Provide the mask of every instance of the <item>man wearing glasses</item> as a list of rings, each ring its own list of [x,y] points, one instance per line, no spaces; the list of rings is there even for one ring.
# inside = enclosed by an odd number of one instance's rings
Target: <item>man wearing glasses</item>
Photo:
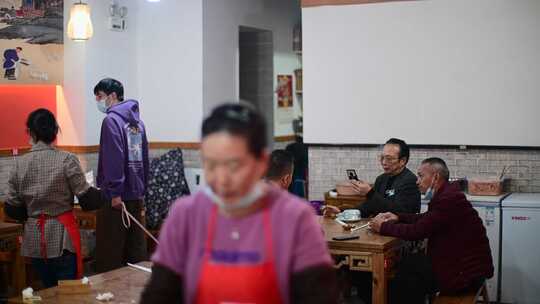
[[[352,185],[357,193],[367,197],[366,202],[359,207],[362,217],[371,217],[383,212],[418,213],[420,210],[420,192],[416,184],[417,178],[405,165],[408,163],[410,152],[408,145],[402,139],[390,138],[385,145],[379,159],[384,173],[378,176],[372,188],[367,182],[351,180]]]
[[[350,180],[351,184],[358,195],[366,196],[367,200],[357,208],[361,211],[361,216],[365,218],[388,212],[394,213],[418,213],[420,209],[421,198],[419,189],[416,183],[417,179],[414,173],[405,167],[409,160],[410,150],[407,144],[402,139],[391,138],[385,143],[382,154],[378,157],[384,172],[376,178],[375,184],[371,187],[367,182],[359,180]],[[372,303],[371,294],[371,282],[372,280],[371,273],[365,272],[355,272],[350,274],[352,283],[356,288],[358,296],[361,297],[363,302],[368,303]],[[332,214],[340,211],[337,207],[331,206],[326,206],[325,214]]]

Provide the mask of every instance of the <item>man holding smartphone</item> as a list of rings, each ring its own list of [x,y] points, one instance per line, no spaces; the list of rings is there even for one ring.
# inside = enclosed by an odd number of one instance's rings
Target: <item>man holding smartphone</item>
[[[375,216],[380,213],[390,212],[395,213],[418,213],[420,209],[421,198],[419,189],[416,183],[417,177],[406,166],[409,160],[410,150],[407,144],[401,139],[392,138],[387,141],[379,158],[384,173],[377,177],[373,187],[367,182],[360,180],[354,180],[356,175],[354,171],[346,171],[351,183],[356,193],[362,196],[366,196],[367,200],[361,205],[358,208],[364,218]],[[358,295],[360,295],[365,303],[371,303],[371,274],[366,272],[356,272],[351,275],[351,280],[358,290]],[[331,206],[327,206],[324,214],[340,212],[338,208]]]
[[[418,213],[420,210],[420,192],[416,184],[417,178],[406,166],[409,160],[410,150],[407,144],[402,139],[392,138],[387,141],[379,158],[384,173],[378,176],[373,187],[368,183],[357,178],[355,170],[347,170],[347,174],[354,189],[357,194],[362,196],[366,196],[367,200],[358,207],[362,217],[367,218],[384,212],[401,213]],[[327,208],[327,212],[339,212],[339,209],[331,210],[333,208]]]
[[[359,207],[362,217],[370,217],[385,212],[418,213],[420,210],[420,192],[416,183],[417,179],[414,173],[405,167],[409,160],[410,150],[407,144],[401,139],[392,138],[387,141],[379,158],[384,173],[378,176],[373,187],[364,181],[351,181],[352,186],[359,195],[365,195],[367,198],[366,202]]]

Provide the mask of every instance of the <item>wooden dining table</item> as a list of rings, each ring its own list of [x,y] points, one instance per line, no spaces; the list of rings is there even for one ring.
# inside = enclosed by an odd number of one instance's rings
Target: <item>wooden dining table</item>
[[[79,294],[62,294],[58,287],[54,287],[34,292],[34,295],[40,296],[42,300],[35,303],[46,304],[69,304],[78,303],[82,304],[107,303],[113,304],[118,303],[132,304],[139,303],[141,294],[147,281],[150,279],[151,273],[147,272],[127,266],[89,277],[90,285],[90,292]],[[102,293],[111,292],[115,298],[108,302],[101,302],[96,299],[97,294]],[[18,297],[9,299],[8,304],[19,304],[23,303],[21,295]],[[150,269],[152,262],[141,262],[136,264]]]
[[[319,217],[319,221],[322,226],[329,249],[330,253],[333,257],[336,268],[344,267],[352,271],[363,271],[372,273],[372,301],[376,304],[387,304],[388,280],[391,276],[400,257],[404,242],[394,237],[382,236],[372,231],[366,227],[353,232],[345,231],[342,225],[337,222],[333,219],[325,217]],[[354,235],[360,237],[356,239],[341,241],[332,238],[343,235]],[[362,220],[354,224],[360,226],[368,223],[368,220]]]
[[[381,236],[366,227],[353,232],[345,231],[341,225],[331,218],[319,217],[319,222],[323,229],[330,253],[334,259],[336,268],[344,267],[352,271],[359,271],[372,272],[372,295],[373,303],[380,304],[387,304],[388,281],[400,257],[404,242],[394,237]],[[114,303],[138,303],[145,284],[150,277],[149,273],[129,267],[124,267],[109,272],[89,277],[92,284],[92,292],[88,294],[76,295],[60,295],[56,287],[35,292],[42,297],[41,303],[99,303],[96,299],[97,293],[112,292],[115,296]],[[333,240],[333,236],[350,235],[357,235],[358,239],[342,241]],[[9,303],[22,303],[21,297],[9,299]],[[142,262],[141,266],[150,267],[151,262]],[[359,226],[365,224],[368,220],[363,220],[355,224]]]

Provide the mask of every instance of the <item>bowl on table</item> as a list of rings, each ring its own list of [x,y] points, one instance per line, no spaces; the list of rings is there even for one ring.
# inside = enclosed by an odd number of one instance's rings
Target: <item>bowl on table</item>
[[[357,209],[347,209],[337,215],[337,219],[338,219],[346,223],[353,223],[358,222],[361,220],[360,211]]]

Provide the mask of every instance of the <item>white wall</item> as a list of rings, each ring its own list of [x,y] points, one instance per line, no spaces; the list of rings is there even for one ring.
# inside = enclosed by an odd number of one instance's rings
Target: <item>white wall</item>
[[[239,0],[234,1],[204,0],[161,1],[152,4],[144,0],[118,0],[118,4],[128,7],[127,30],[123,32],[114,32],[107,29],[109,1],[89,0],[95,34],[88,42],[74,42],[65,37],[65,79],[63,89],[65,100],[58,103],[59,120],[63,130],[59,138],[59,145],[94,145],[99,143],[100,126],[104,116],[96,110],[93,88],[102,77],[114,77],[125,85],[125,97],[139,100],[142,118],[147,126],[149,141],[194,142],[199,140],[201,123],[204,115],[218,103],[227,99],[237,99],[237,67],[238,29],[240,25],[272,30],[274,38],[274,74],[292,74],[300,65],[297,55],[292,52],[292,32],[294,24],[298,22],[300,12],[298,0],[291,1]],[[290,123],[276,124],[276,135],[292,134]],[[65,0],[64,7],[66,29],[70,8],[75,0]]]
[[[94,145],[99,143],[100,127],[104,115],[96,110],[93,88],[100,79],[110,76],[124,83],[125,97],[139,100],[141,116],[147,126],[149,141],[198,142],[200,124],[202,117],[202,2],[195,0],[149,2],[142,0],[131,1],[127,0],[117,1],[119,5],[128,7],[127,28],[123,33],[108,30],[109,7],[110,1],[90,0],[91,14],[95,35],[87,42],[74,42],[65,37],[64,92],[65,100],[58,103],[58,116],[63,131],[59,138],[59,145]],[[69,18],[69,11],[74,1],[65,1],[65,28]]]
[[[232,1],[214,0],[204,0],[203,18],[204,22],[204,61],[203,65],[204,75],[203,89],[204,113],[208,114],[212,108],[223,101],[237,99],[238,77],[238,59],[237,54],[239,25],[272,31],[274,39],[274,88],[276,87],[276,74],[287,74],[294,75],[294,70],[300,66],[297,56],[292,50],[292,34],[294,25],[300,21],[300,5],[298,0],[236,0]],[[292,128],[291,123],[279,124],[275,123],[275,136],[292,134]],[[275,114],[275,122],[280,119]],[[298,115],[298,108],[295,109],[296,115]],[[299,104],[295,98],[295,106]],[[276,99],[273,104],[277,104]]]
[[[279,52],[274,54],[274,89],[277,84],[277,75],[282,75],[284,74],[293,76],[293,107],[289,112],[289,108],[284,112],[277,107],[277,95],[274,93],[274,135],[279,136],[290,135],[294,134],[292,126],[292,119],[299,117],[302,111],[301,110],[300,103],[303,99],[301,95],[296,94],[296,90],[295,86],[296,80],[294,70],[302,67],[302,56],[297,54],[288,52]],[[292,48],[292,41],[291,46]]]
[[[121,6],[126,6],[128,9],[127,20],[127,29],[122,32],[112,31],[108,29],[109,15],[109,7],[110,1],[97,0],[89,1],[93,11],[92,15],[94,30],[94,36],[90,40],[86,42],[87,46],[86,59],[87,63],[86,74],[86,80],[87,88],[85,92],[85,98],[91,105],[87,111],[87,133],[86,140],[91,144],[99,142],[101,122],[105,115],[96,109],[95,103],[89,101],[95,101],[93,90],[94,86],[103,78],[110,77],[119,80],[124,86],[124,93],[125,99],[140,99],[139,94],[137,78],[137,47],[136,45],[138,33],[137,6],[137,1],[128,0],[116,1]],[[144,114],[148,108],[142,99],[140,106],[142,114],[142,118],[145,119]]]
[[[435,1],[413,1],[358,5],[303,8],[304,78],[304,141],[312,143],[381,143],[389,137],[400,137],[413,144],[540,146],[540,138],[535,130],[539,130],[540,66],[540,0],[439,0]]]
[[[73,42],[64,35],[64,82],[62,87],[57,90],[57,118],[61,130],[58,137],[58,143],[61,145],[86,145],[86,112],[92,105],[89,100],[85,100],[85,96],[87,88],[85,75],[86,67],[86,60],[84,60],[86,51],[86,45],[82,43]],[[68,23],[66,16],[64,26]],[[64,14],[67,16],[67,13],[65,9]]]
[[[202,4],[201,0],[162,1],[154,3],[150,3],[145,0],[139,0],[139,32],[137,44],[138,50],[138,68],[135,72],[139,75],[138,85],[141,99],[149,108],[143,108],[144,119],[146,123],[150,140],[155,141],[194,142],[199,141],[202,118],[203,82],[203,45]]]
[[[138,98],[136,65],[137,65],[136,39],[137,35],[137,3],[129,0],[118,1],[119,5],[128,7],[127,24],[127,30],[123,32],[116,32],[108,30],[109,1],[91,0],[87,2],[91,9],[91,15],[94,31],[94,36],[86,42],[72,42],[65,34],[64,41],[64,101],[60,101],[58,105],[58,115],[62,132],[59,138],[59,145],[94,145],[99,143],[101,122],[104,116],[96,107],[93,89],[96,83],[103,78],[110,77],[117,79],[124,84],[126,98]],[[66,29],[69,18],[69,11],[74,1],[64,1],[64,25]],[[142,111],[146,108],[141,104]]]

